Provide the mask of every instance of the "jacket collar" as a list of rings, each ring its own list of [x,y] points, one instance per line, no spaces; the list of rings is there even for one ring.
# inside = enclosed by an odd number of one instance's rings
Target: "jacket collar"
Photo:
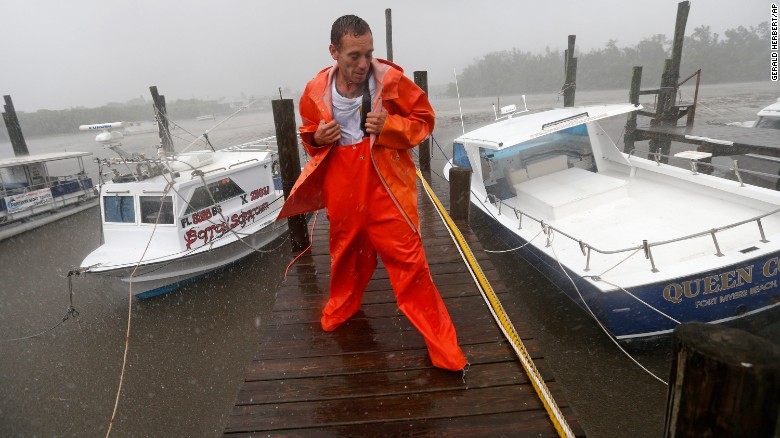
[[[398,84],[403,73],[403,69],[392,62],[383,59],[375,58],[372,61],[372,72],[375,78],[377,85],[376,95],[381,97],[385,100],[390,100],[398,98]],[[331,85],[338,67],[335,63],[333,66],[327,67],[320,71],[313,81],[309,96],[313,101],[318,102],[322,101],[328,109],[332,107],[332,93]]]

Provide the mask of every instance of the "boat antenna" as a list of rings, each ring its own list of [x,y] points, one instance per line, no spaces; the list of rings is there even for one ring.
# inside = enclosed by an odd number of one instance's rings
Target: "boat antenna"
[[[460,117],[461,121],[462,129],[463,134],[465,135],[465,128],[463,120],[463,115],[462,111],[460,98],[458,85],[457,80],[457,76],[455,68],[453,68],[454,77],[455,77],[456,92],[458,101]]]
[[[280,99],[281,100],[283,100],[281,87],[278,88]]]

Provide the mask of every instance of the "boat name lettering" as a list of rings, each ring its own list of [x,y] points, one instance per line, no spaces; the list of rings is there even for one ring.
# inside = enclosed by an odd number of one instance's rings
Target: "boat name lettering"
[[[181,221],[182,229],[190,225],[197,224],[207,221],[213,217],[218,216],[222,211],[221,205],[216,205],[209,208],[204,209],[194,213],[190,216],[182,218]]]
[[[700,295],[705,295],[730,290],[753,282],[753,264],[745,267],[691,280],[687,280],[680,283],[672,283],[665,286],[663,292],[663,297],[668,301],[678,304],[685,298],[694,298]]]
[[[697,308],[706,307],[731,301],[748,297],[762,292],[768,290],[776,289],[778,285],[778,280],[771,280],[752,287],[751,288],[725,294],[718,296],[696,301],[694,306]]]
[[[262,188],[253,190],[250,196],[250,200],[253,201],[258,199],[269,194],[270,192],[270,186],[267,186]]]
[[[247,194],[240,195],[242,201],[242,205],[247,203],[251,201],[254,201],[260,198],[269,194],[270,192],[270,185],[262,188],[256,189],[250,192],[249,196],[251,200],[247,201]]]
[[[665,300],[677,304],[685,300],[702,296],[696,303],[696,307],[706,306],[721,302],[754,294],[770,288],[776,288],[779,281],[775,279],[780,273],[780,257],[776,256],[765,260],[762,265],[756,264],[734,269],[716,274],[677,283],[671,283],[666,285],[663,290],[663,296]],[[728,291],[748,285],[746,289],[718,296],[719,301],[702,297],[715,293]],[[761,284],[754,284],[754,273],[756,277],[756,282]]]
[[[257,216],[269,208],[269,204],[266,202],[263,204],[250,209],[233,214],[226,221],[214,223],[200,230],[192,228],[184,232],[184,239],[186,243],[186,249],[189,250],[194,243],[201,240],[204,245],[226,234],[236,228],[243,228],[247,225],[255,221]]]

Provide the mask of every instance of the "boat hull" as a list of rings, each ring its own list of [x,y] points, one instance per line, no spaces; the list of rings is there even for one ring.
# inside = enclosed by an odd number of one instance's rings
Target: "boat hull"
[[[584,277],[560,265],[555,258],[531,243],[518,250],[519,255],[586,311],[590,310],[600,323],[618,339],[626,340],[668,335],[680,323],[688,322],[721,323],[733,321],[777,307],[780,303],[780,251],[763,255],[744,262],[715,269],[692,273],[683,277],[618,290],[604,291],[594,284],[594,280]],[[517,245],[523,245],[527,243],[523,238],[502,226],[503,231],[517,241]]]
[[[256,250],[268,245],[288,231],[285,221],[271,224],[248,236],[243,237],[243,241],[239,240],[205,251],[167,261],[152,263],[140,263],[134,275],[135,266],[126,267],[108,270],[101,270],[97,267],[90,269],[90,273],[113,278],[112,287],[121,292],[128,292],[131,286],[133,296],[143,299],[165,294],[210,274],[249,255]]]

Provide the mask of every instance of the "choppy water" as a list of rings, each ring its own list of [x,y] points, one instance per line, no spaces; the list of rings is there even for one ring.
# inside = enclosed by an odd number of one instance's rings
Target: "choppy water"
[[[287,243],[269,253],[253,255],[223,272],[159,298],[132,302],[132,332],[127,371],[113,436],[219,436],[263,329],[290,254]],[[113,293],[102,278],[90,276],[73,279],[74,303],[81,316],[36,339],[0,343],[0,436],[98,436],[105,433],[114,406],[127,324],[128,296]],[[508,285],[513,284],[530,326],[534,327],[549,363],[590,437],[659,436],[662,426],[667,389],[631,363],[581,310],[520,259],[510,254],[491,257]],[[35,334],[61,321],[68,303],[68,282],[65,275],[99,244],[99,219],[96,208],[0,243],[0,340]],[[702,104],[697,120],[725,122],[753,120],[757,111],[780,96],[780,89],[768,83],[704,87],[700,93]],[[242,114],[208,135],[218,148],[273,134],[273,119],[269,112]],[[93,142],[94,133],[78,134],[26,139],[31,152],[87,150],[102,158],[112,154]],[[461,132],[457,99],[433,97],[438,116],[435,138],[448,155],[450,141]],[[669,378],[669,346],[661,341],[634,352],[639,360],[663,379]],[[492,120],[491,98],[475,98],[462,100],[466,130],[473,129]],[[477,215],[471,224],[486,248],[506,248],[508,237],[495,234],[487,218]],[[627,91],[578,92],[577,104],[626,101]],[[154,155],[155,133],[127,137],[123,144],[128,151]],[[187,121],[174,133],[182,146],[192,141],[187,131],[199,135],[214,122]],[[552,94],[526,96],[529,109],[560,106],[563,100]],[[776,320],[752,329],[776,342],[780,337]],[[434,169],[442,169],[444,159],[434,143]],[[613,138],[620,138],[621,124],[606,128]],[[10,144],[0,144],[0,156],[10,155]],[[521,102],[510,96],[501,98],[502,105]],[[86,170],[95,177],[97,166],[90,162]]]

